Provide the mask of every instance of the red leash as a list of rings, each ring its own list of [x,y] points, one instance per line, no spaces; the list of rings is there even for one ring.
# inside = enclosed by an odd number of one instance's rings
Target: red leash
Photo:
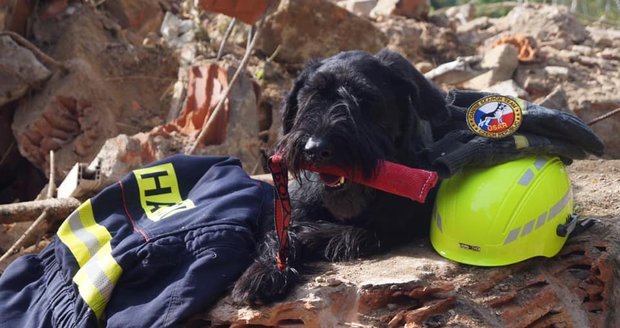
[[[268,163],[277,193],[274,206],[274,222],[279,245],[278,251],[276,255],[276,261],[278,270],[283,271],[288,264],[287,250],[289,242],[288,231],[291,219],[291,208],[290,199],[288,191],[288,172],[286,164],[280,153],[269,157]]]
[[[425,202],[428,192],[437,184],[438,176],[436,172],[418,169],[387,161],[382,161],[379,166],[374,176],[367,179],[359,174],[353,174],[341,168],[333,166],[318,166],[308,165],[303,168],[307,170],[338,176],[343,176],[357,183],[363,184],[383,191],[405,197],[421,203]],[[277,194],[274,207],[275,213],[274,220],[279,246],[276,256],[278,270],[283,271],[289,263],[287,254],[289,242],[288,231],[291,219],[291,205],[288,190],[288,172],[286,164],[281,154],[276,154],[269,158],[268,164],[272,175]]]

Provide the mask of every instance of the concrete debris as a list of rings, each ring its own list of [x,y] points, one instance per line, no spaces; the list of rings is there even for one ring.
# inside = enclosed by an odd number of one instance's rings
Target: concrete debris
[[[184,144],[189,142],[182,137],[178,137],[161,132],[157,133],[141,133],[131,136],[120,134],[113,138],[107,139],[96,155],[94,160],[87,167],[92,169],[98,164],[100,168],[100,177],[102,186],[106,186],[114,183],[122,178],[131,171],[154,161],[176,153],[182,152]]]
[[[616,29],[603,29],[599,27],[593,26],[587,26],[586,29],[590,38],[595,46],[601,48],[618,48],[620,45],[620,30]]]
[[[604,115],[620,107],[620,101],[615,97],[602,98],[602,97],[596,100],[583,99],[574,111],[575,113],[585,121],[588,122],[602,115]],[[617,116],[598,122],[592,126],[593,131],[604,138],[606,148],[605,149],[607,156],[614,158],[620,157],[620,139],[610,137],[620,131],[620,119],[618,119]],[[571,100],[569,99],[569,105]]]
[[[404,18],[395,16],[396,17],[388,17],[381,21],[374,23],[388,38],[387,47],[402,54],[411,61],[415,63],[424,60],[433,63],[437,65],[448,62],[453,61],[458,57],[464,57],[471,56],[476,54],[476,49],[465,43],[460,42],[457,34],[451,27],[439,25],[429,21],[422,21]]]
[[[122,134],[107,140],[88,168],[100,167],[102,185],[107,185],[121,178],[132,170],[159,159],[178,153],[184,153],[210,119],[217,102],[237,67],[230,64],[226,66],[212,62],[202,62],[191,66],[186,100],[178,117],[147,132],[143,132],[130,136]],[[259,149],[261,144],[258,138],[259,133],[257,104],[259,96],[257,86],[246,76],[242,76],[233,87],[224,108],[215,119],[215,128],[207,132],[203,145],[198,154],[233,156],[239,158],[247,171],[253,171],[259,163]]]
[[[570,72],[569,68],[560,66],[548,66],[544,68],[544,69],[546,73],[552,76],[556,76],[564,78],[568,77]]]
[[[439,84],[446,84],[457,85],[480,74],[480,71],[473,68],[474,65],[479,63],[483,58],[479,56],[470,56],[468,57],[459,57],[454,61],[447,63],[445,63],[425,73],[425,77]]]
[[[556,39],[564,39],[571,44],[582,44],[588,37],[588,32],[582,23],[573,15],[569,13],[569,9],[563,6],[548,6],[537,4],[530,4],[522,6],[517,6],[509,12],[506,17],[496,20],[496,31],[513,31],[530,36],[535,40],[539,42]],[[499,38],[505,36],[500,34]],[[496,40],[490,40],[491,43]]]
[[[427,18],[431,8],[430,4],[430,0],[378,0],[377,5],[371,10],[370,17],[375,18],[390,16],[401,16],[418,20],[422,20]]]
[[[168,54],[172,51],[162,48],[155,51],[139,46],[133,46],[124,42],[123,33],[111,34],[105,26],[114,26],[113,22],[88,6],[81,6],[76,14],[62,17],[60,26],[54,29],[44,28],[35,24],[32,29],[39,31],[51,31],[40,35],[47,41],[55,40],[56,44],[52,57],[66,61],[68,74],[56,74],[49,79],[44,88],[19,102],[16,106],[12,127],[20,153],[44,173],[49,174],[49,151],[53,149],[57,153],[56,176],[61,180],[77,162],[90,162],[107,139],[121,133],[135,133],[148,130],[163,123],[161,112],[167,112],[169,103],[164,91],[176,80],[177,60]],[[46,26],[54,21],[42,20],[40,24]]]
[[[616,49],[608,48],[604,48],[602,52],[598,53],[597,55],[604,59],[609,60],[611,60],[620,61],[620,55]]]
[[[480,63],[480,67],[484,69],[497,69],[501,70],[501,74],[511,76],[514,71],[518,66],[518,51],[515,47],[510,44],[501,44],[494,47],[485,53]]]
[[[310,58],[325,57],[335,54],[340,51],[357,49],[375,52],[387,45],[387,38],[368,20],[361,18],[334,4],[323,0],[298,1],[294,0],[282,0],[275,12],[268,17],[265,23],[263,37],[257,41],[257,49],[267,56],[271,56],[275,53],[274,60],[282,63],[302,65]]]
[[[184,45],[194,40],[197,28],[191,19],[187,19],[183,20],[179,18],[171,12],[166,12],[160,28],[160,33],[169,46],[176,48],[180,48]]]
[[[474,19],[470,21],[466,21],[457,27],[457,32],[461,34],[472,33],[476,33],[481,30],[485,30],[492,26],[492,20],[488,17],[482,16],[484,17],[479,17]]]
[[[267,9],[270,4],[270,0],[197,0],[197,5],[202,9],[209,12],[216,12],[224,14],[228,16],[236,18],[247,24],[254,24],[263,14]]]
[[[462,26],[475,18],[475,6],[470,3],[463,5],[459,6],[449,7],[445,10],[445,15],[452,19],[457,20]]]
[[[111,119],[112,115],[108,108],[102,108],[98,106],[101,100],[100,91],[105,89],[98,80],[92,79],[97,76],[92,67],[85,62],[79,61],[72,64],[72,72],[60,81],[54,80],[50,82],[50,86],[56,89],[56,94],[37,93],[28,101],[17,108],[12,126],[21,154],[46,173],[48,168],[49,150],[55,151],[62,160],[67,162],[57,163],[60,172],[70,169],[78,158],[87,158],[97,152],[101,145],[98,141],[101,136],[110,136],[117,133],[117,128]]]
[[[240,158],[249,170],[257,164],[259,143],[258,138],[258,115],[257,108],[259,96],[259,91],[253,82],[246,76],[242,76],[233,87],[224,108],[215,119],[216,121],[215,129],[208,131],[204,140],[204,145],[208,146],[205,151],[214,155],[231,155]],[[160,127],[156,127],[154,131],[163,131],[169,134],[175,132],[185,135],[193,139],[197,136],[201,129],[211,117],[212,112],[223,91],[236,70],[236,66],[228,64],[225,68],[213,62],[206,62],[197,64],[190,68],[190,72],[187,96],[185,104],[178,118]]]
[[[499,39],[494,42],[493,47],[496,47],[500,45],[507,44],[513,45],[517,50],[518,54],[518,58],[520,62],[530,62],[536,60],[537,56],[537,52],[534,39],[530,37],[520,34],[513,36],[505,36]]]
[[[484,89],[484,91],[499,94],[526,99],[530,97],[527,91],[521,88],[514,80],[510,79],[508,80],[502,81],[492,85]]]
[[[344,0],[340,1],[337,1],[336,4],[341,7],[359,16],[366,17],[370,17],[370,13],[377,4],[378,0]]]
[[[513,74],[519,63],[517,49],[513,46],[509,44],[501,44],[491,49],[484,54],[481,62],[480,63],[480,68],[488,70],[487,71],[463,83],[464,88],[476,90],[484,90],[500,82],[512,79]]]
[[[122,29],[135,33],[144,38],[147,34],[158,31],[164,17],[164,13],[159,0],[106,0],[102,4]]]
[[[0,93],[0,106],[19,98],[26,94],[31,88],[36,87],[51,76],[52,72],[41,63],[31,51],[17,44],[10,36],[2,35],[0,38],[0,53],[3,53],[0,57]]]
[[[540,105],[548,108],[552,108],[560,110],[568,110],[568,106],[567,95],[562,86],[558,85],[545,97],[538,101],[535,102]]]

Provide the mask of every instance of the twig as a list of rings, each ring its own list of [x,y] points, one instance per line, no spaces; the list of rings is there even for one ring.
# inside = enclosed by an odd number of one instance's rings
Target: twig
[[[52,198],[50,199],[39,200],[10,204],[0,205],[0,224],[5,224],[9,223],[30,221],[34,220],[43,210],[47,210],[50,220],[63,219],[67,216],[74,210],[79,207],[81,203],[78,199],[72,198],[64,198],[62,199]]]
[[[598,122],[608,118],[618,113],[620,113],[620,107],[613,110],[612,111],[597,117],[587,123],[588,125],[592,125]]]
[[[164,81],[173,81],[176,79],[172,78],[160,77],[152,76],[138,75],[134,75],[132,76],[128,76],[108,77],[102,78],[99,80],[105,81],[130,80],[134,79],[135,80],[143,80]]]
[[[220,98],[215,108],[211,114],[206,124],[202,128],[198,136],[188,152],[188,154],[193,154],[196,150],[199,144],[201,144],[206,134],[211,128],[215,121],[215,119],[222,108],[234,84],[247,64],[249,60],[250,55],[260,35],[262,23],[264,19],[264,14],[260,21],[256,32],[253,37],[251,42],[246,51],[240,65],[236,71],[227,87]]]
[[[44,63],[55,67],[59,69],[64,73],[67,73],[68,71],[67,67],[62,63],[54,59],[46,54],[33,44],[29,41],[17,33],[10,31],[0,31],[0,36],[5,35],[9,36],[16,42],[22,46],[33,52],[36,57]]]
[[[21,247],[24,241],[34,233],[36,228],[43,222],[48,218],[47,210],[44,210],[38,217],[27,229],[0,258],[0,265],[8,258],[17,252]],[[47,193],[47,198],[49,199],[53,197],[55,190],[55,181],[54,183],[55,175],[54,171],[55,169],[54,151],[50,149],[50,172]]]
[[[28,228],[20,237],[0,258],[0,267],[4,261],[11,256],[16,253],[23,242],[34,230],[40,223],[46,220],[48,216],[47,214],[47,210],[44,210],[39,216]]]
[[[278,44],[278,45],[274,51],[266,60],[266,62],[272,62],[279,53],[279,52],[281,48],[281,44]]]
[[[236,23],[236,18],[232,18],[232,19],[229,24],[221,42],[220,45],[216,58],[216,60],[220,60],[222,56],[224,48],[225,45],[233,30]]]
[[[0,167],[4,162],[15,145],[15,140],[13,140],[9,147],[8,147],[0,160]]]
[[[50,164],[50,172],[48,185],[47,196],[46,198],[53,198],[56,190],[55,179],[55,166],[54,151],[50,149],[50,160],[49,158]]]

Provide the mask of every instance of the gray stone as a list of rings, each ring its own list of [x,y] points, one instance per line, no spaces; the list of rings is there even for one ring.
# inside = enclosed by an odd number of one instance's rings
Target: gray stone
[[[519,63],[518,58],[518,53],[517,49],[513,46],[509,44],[503,44],[495,47],[485,53],[479,66],[484,69],[498,69],[507,75],[511,75],[517,67]]]
[[[603,29],[598,27],[590,26],[587,29],[589,33],[590,37],[596,46],[603,48],[609,47],[611,48],[620,46],[620,30],[614,29]]]
[[[491,20],[491,19],[485,16],[481,17],[479,17],[472,20],[464,24],[457,27],[457,32],[460,33],[476,32],[478,30],[487,28],[492,25]]]
[[[500,82],[512,79],[513,74],[519,63],[517,49],[513,46],[508,44],[504,44],[496,47],[485,53],[480,66],[488,71],[473,78],[465,82],[463,85],[466,88],[477,90],[484,90]]]
[[[568,104],[567,97],[566,93],[561,85],[558,85],[545,97],[539,101],[537,101],[538,104],[545,107],[550,108],[561,110],[565,110],[568,109]]]
[[[571,50],[581,54],[581,55],[590,56],[593,54],[593,50],[591,47],[582,45],[572,45]]]
[[[567,78],[569,75],[570,71],[568,67],[558,66],[548,66],[544,68],[544,69],[547,74],[551,76],[561,77],[562,78]]]
[[[50,77],[52,73],[42,64],[40,63],[31,51],[18,45],[10,36],[0,36],[0,66],[2,69],[0,71],[0,106],[23,96],[31,87],[40,83]]]
[[[526,98],[530,95],[513,80],[507,80],[495,84],[484,90],[486,91],[503,95],[521,98]]]

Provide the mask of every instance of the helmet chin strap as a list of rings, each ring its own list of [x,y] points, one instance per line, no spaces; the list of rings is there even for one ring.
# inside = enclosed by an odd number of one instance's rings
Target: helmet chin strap
[[[566,223],[558,225],[556,232],[558,236],[563,237],[572,237],[577,235],[581,233],[589,228],[597,222],[598,220],[590,218],[583,219],[579,220],[577,215],[571,214],[567,219]]]

